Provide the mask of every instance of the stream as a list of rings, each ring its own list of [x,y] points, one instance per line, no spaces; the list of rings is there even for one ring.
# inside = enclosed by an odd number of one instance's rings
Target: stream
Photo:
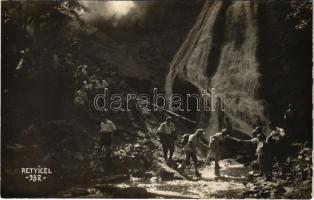
[[[193,169],[191,168],[185,170],[187,174],[192,180],[182,180],[160,181],[157,180],[143,181],[141,179],[133,178],[130,182],[126,182],[115,185],[122,188],[129,187],[135,187],[133,186],[144,188],[149,192],[162,196],[177,198],[203,198],[216,197],[221,198],[228,197],[235,198],[246,188],[242,181],[245,182],[246,176],[249,171],[249,169],[245,167],[241,164],[233,160],[229,159],[224,160],[220,161],[221,171],[221,177],[219,178],[215,177],[214,172],[214,165],[203,167],[199,170],[203,177],[199,178],[195,177],[193,173]]]

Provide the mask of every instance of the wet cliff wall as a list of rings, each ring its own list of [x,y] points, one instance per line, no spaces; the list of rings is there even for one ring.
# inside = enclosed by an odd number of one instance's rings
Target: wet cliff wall
[[[273,121],[279,126],[284,127],[283,120],[283,115],[289,103],[295,104],[297,119],[295,137],[300,138],[305,138],[311,135],[311,87],[312,83],[311,76],[312,61],[311,56],[311,20],[312,16],[311,3],[275,2],[257,2],[240,1],[236,2],[224,1],[206,1],[195,23],[170,64],[169,71],[165,85],[165,91],[168,97],[177,92],[201,94],[204,89],[210,90],[214,88],[219,92],[224,94],[225,112],[195,111],[191,114],[185,114],[198,122],[200,126],[213,133],[224,127],[230,126],[248,133],[255,125],[267,125],[268,121]],[[187,90],[182,89],[181,85],[187,85]]]

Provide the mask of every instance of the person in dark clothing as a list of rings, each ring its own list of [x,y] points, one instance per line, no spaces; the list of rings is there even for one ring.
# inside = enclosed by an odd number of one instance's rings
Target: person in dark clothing
[[[157,133],[155,134],[159,135],[160,141],[162,145],[163,152],[165,161],[167,162],[172,160],[173,154],[175,149],[174,145],[176,138],[176,133],[175,126],[172,121],[172,119],[169,115],[166,119],[166,121],[161,124],[157,130]],[[168,151],[170,155],[168,159]]]
[[[294,137],[295,131],[295,117],[296,117],[294,108],[292,104],[290,104],[289,103],[288,108],[285,113],[284,116],[285,127],[285,131],[288,137]]]
[[[271,150],[272,154],[272,157],[274,160],[275,158],[278,163],[278,164],[280,175],[284,177],[285,175],[285,165],[288,157],[287,153],[289,152],[289,144],[287,140],[287,137],[284,130],[281,128],[277,127],[274,123],[270,123],[269,126],[271,130],[271,133],[267,136],[266,141],[266,142]]]
[[[107,157],[111,157],[112,149],[112,136],[116,131],[117,129],[114,123],[110,120],[109,119],[105,119],[100,122],[100,148],[101,152],[103,148],[104,147],[106,151],[106,155]]]

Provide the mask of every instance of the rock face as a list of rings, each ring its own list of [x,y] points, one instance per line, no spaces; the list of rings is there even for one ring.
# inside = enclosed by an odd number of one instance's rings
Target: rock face
[[[274,2],[253,2],[237,1],[232,3],[228,1],[220,2],[207,1],[204,5],[203,9],[200,13],[197,20],[171,62],[165,86],[165,90],[168,98],[178,91],[185,95],[184,89],[180,89],[180,85],[185,84],[189,92],[192,87],[193,94],[200,95],[205,88],[211,93],[210,89],[215,88],[215,94],[224,94],[225,112],[210,112],[202,110],[196,114],[187,116],[199,122],[199,125],[205,127],[212,135],[222,127],[229,127],[229,120],[233,127],[249,133],[256,124],[263,125],[267,120],[272,120],[283,126],[283,114],[289,103],[295,104],[297,111],[297,119],[295,123],[296,128],[294,137],[301,138],[309,138],[311,133],[311,78],[312,63],[311,54],[311,33],[312,15],[311,2],[306,3]],[[197,104],[190,104],[192,112],[196,110]],[[222,103],[216,102],[213,106],[219,107]],[[299,20],[292,16],[302,15]],[[296,21],[300,21],[301,25],[296,25]]]
[[[221,127],[229,127],[230,125],[245,132],[249,132],[256,123],[263,123],[266,119],[264,115],[264,108],[261,100],[257,98],[256,94],[258,87],[260,74],[258,70],[258,65],[256,55],[258,41],[256,16],[258,4],[255,2],[235,1],[237,2],[206,1],[202,10],[195,24],[170,64],[170,67],[165,86],[166,95],[170,98],[173,93],[175,79],[182,79],[194,85],[198,90],[199,95],[203,95],[205,89],[213,98],[201,100],[199,123],[204,126],[211,135],[219,131]],[[217,53],[218,61],[215,65],[210,57],[212,53]],[[203,108],[205,103],[211,107],[211,111],[207,111]],[[224,37],[218,39],[221,33]],[[216,97],[220,95],[221,99]],[[219,48],[215,48],[216,44]]]
[[[258,22],[259,42],[257,55],[260,66],[259,70],[261,74],[260,85],[260,97],[265,100],[266,113],[270,120],[277,122],[282,126],[283,114],[289,103],[294,104],[297,114],[295,124],[296,129],[294,137],[301,139],[305,139],[309,138],[312,132],[312,127],[311,106],[312,102],[311,98],[312,92],[310,88],[312,79],[311,75],[312,71],[312,60],[310,55],[312,51],[312,7],[312,3],[308,2],[299,3],[287,2],[260,2],[258,9]],[[303,29],[296,29],[295,25],[300,21],[309,22]],[[303,19],[298,15],[303,15]],[[288,17],[292,15],[295,17]]]

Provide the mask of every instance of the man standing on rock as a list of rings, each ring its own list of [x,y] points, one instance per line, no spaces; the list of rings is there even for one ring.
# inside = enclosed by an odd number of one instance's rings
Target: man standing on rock
[[[107,157],[111,157],[112,147],[112,136],[113,134],[117,129],[115,125],[111,120],[107,119],[106,119],[100,122],[100,148],[101,152],[104,146],[105,148]]]
[[[201,176],[201,175],[198,170],[197,165],[197,151],[196,147],[199,146],[204,146],[204,147],[209,149],[209,145],[208,147],[205,143],[204,133],[203,129],[197,129],[195,133],[189,136],[187,143],[184,146],[184,150],[186,155],[186,159],[180,169],[183,170],[184,170],[187,164],[189,163],[191,157],[193,161],[195,169],[195,175],[199,177]]]
[[[161,124],[157,130],[156,134],[159,135],[163,150],[164,158],[166,162],[171,161],[172,161],[172,157],[174,152],[174,145],[176,138],[176,133],[175,126],[172,121],[172,119],[169,115],[166,119],[166,121],[162,123]],[[170,153],[169,158],[168,160],[168,152]]]

